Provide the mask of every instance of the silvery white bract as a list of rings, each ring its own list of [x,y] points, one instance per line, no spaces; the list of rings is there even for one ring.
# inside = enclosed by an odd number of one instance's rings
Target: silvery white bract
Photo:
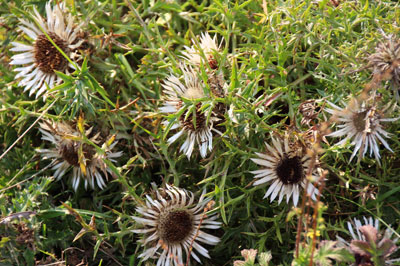
[[[218,68],[218,64],[213,54],[220,51],[221,42],[218,46],[217,41],[217,34],[213,38],[207,33],[202,33],[200,38],[200,42],[197,48],[196,43],[193,39],[192,41],[194,45],[191,47],[185,46],[186,51],[182,52],[185,59],[189,61],[189,63],[193,65],[198,66],[205,63],[202,54],[203,53],[211,69],[215,69]]]
[[[198,145],[201,157],[205,158],[208,151],[211,151],[213,147],[213,134],[212,134],[214,122],[220,120],[214,115],[212,113],[207,122],[208,111],[204,111],[200,110],[201,106],[201,102],[197,102],[195,108],[195,116],[187,110],[177,118],[176,117],[167,120],[162,123],[167,127],[172,122],[171,130],[178,129],[178,132],[168,139],[168,144],[172,144],[181,137],[185,137],[186,139],[179,150],[182,152],[190,159],[196,144]],[[160,108],[160,112],[165,113],[177,114],[180,111],[184,104],[182,98],[190,100],[198,100],[206,97],[206,96],[203,90],[203,82],[199,78],[194,70],[190,67],[182,66],[183,78],[182,82],[177,76],[171,75],[164,82],[163,86],[166,97],[164,106]]]

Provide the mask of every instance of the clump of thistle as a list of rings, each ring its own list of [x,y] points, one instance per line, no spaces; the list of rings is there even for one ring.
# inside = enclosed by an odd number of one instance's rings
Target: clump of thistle
[[[384,130],[383,122],[391,122],[396,120],[399,118],[387,118],[387,114],[392,106],[390,103],[382,107],[377,104],[372,97],[366,100],[360,100],[353,97],[346,106],[342,108],[332,103],[329,103],[332,108],[326,108],[326,111],[334,116],[334,119],[340,122],[337,130],[328,135],[332,137],[344,137],[341,141],[335,144],[339,146],[345,145],[347,141],[351,141],[350,144],[355,146],[350,158],[350,162],[358,152],[358,158],[363,159],[368,150],[370,150],[370,155],[374,154],[375,159],[379,164],[381,156],[379,152],[379,141],[383,144],[385,148],[392,152],[393,151],[385,139],[390,137],[390,133]]]
[[[176,129],[180,130],[167,140],[170,145],[182,137],[186,139],[179,150],[189,158],[189,160],[197,144],[201,157],[205,158],[208,152],[211,152],[213,148],[213,136],[215,133],[221,135],[222,133],[215,128],[214,125],[220,124],[223,115],[219,114],[218,108],[209,108],[205,110],[203,106],[203,101],[206,101],[211,95],[205,92],[205,84],[200,78],[197,72],[190,66],[182,66],[183,80],[174,75],[169,76],[163,85],[165,94],[166,94],[164,106],[159,109],[163,113],[168,113],[176,116],[169,116],[164,125],[169,126],[171,130]],[[221,112],[225,109],[220,109]]]
[[[207,76],[207,84],[210,90],[210,94],[217,98],[224,98],[227,94],[227,90],[228,86],[225,80],[219,64],[219,59],[221,56],[221,50],[222,40],[218,45],[217,34],[212,37],[207,33],[202,33],[199,41],[192,39],[193,46],[189,47],[185,46],[186,51],[183,52],[183,59],[199,73],[202,71],[200,66],[204,64],[204,69]],[[227,109],[226,105],[222,102],[216,102],[213,111],[222,123],[224,120],[224,115]],[[220,126],[216,126],[215,129],[219,131],[224,129]]]
[[[307,153],[307,149],[300,140],[292,140],[287,133],[284,137],[272,137],[270,144],[266,143],[267,153],[256,153],[258,158],[252,158],[251,160],[262,167],[262,169],[251,171],[256,179],[253,186],[269,183],[269,187],[264,198],[270,197],[271,202],[277,198],[279,205],[285,196],[288,204],[291,197],[295,206],[297,206],[302,191],[304,188],[314,201],[319,192],[311,182],[307,181],[307,176],[309,173],[314,181],[319,179],[318,168],[311,164],[311,156]],[[319,165],[317,161],[315,166]]]
[[[114,174],[104,160],[108,160],[115,163],[117,158],[121,156],[123,152],[112,152],[117,143],[112,135],[107,141],[100,139],[100,133],[93,134],[93,126],[86,130],[83,125],[83,121],[79,121],[76,127],[72,126],[72,123],[66,122],[44,121],[39,128],[42,134],[42,139],[50,142],[52,147],[45,149],[37,149],[43,158],[52,160],[54,176],[58,181],[66,174],[72,170],[72,186],[76,192],[82,180],[86,190],[89,185],[93,189],[97,186],[101,189],[105,189],[106,185],[103,176],[108,180],[109,175],[113,176]],[[95,147],[88,143],[89,141],[102,147],[103,153],[98,152]]]
[[[44,19],[35,8],[32,16],[34,23],[20,18],[20,29],[30,38],[30,44],[16,42],[12,42],[13,47],[11,51],[19,53],[12,57],[11,65],[20,65],[13,70],[18,73],[15,78],[24,78],[19,82],[19,86],[24,87],[24,91],[29,91],[29,95],[36,93],[36,98],[45,93],[48,88],[50,89],[62,82],[61,77],[56,75],[56,71],[68,74],[73,70],[76,69],[76,65],[70,60],[77,60],[82,57],[77,53],[78,49],[86,40],[81,38],[81,30],[82,24],[75,26],[71,13],[67,17],[68,11],[64,3],[51,5],[51,0],[45,5],[46,13],[46,19]],[[69,60],[64,56],[68,56]]]
[[[210,258],[208,251],[203,244],[212,245],[216,245],[221,239],[204,231],[204,229],[217,229],[221,227],[221,222],[217,221],[218,215],[206,215],[207,212],[211,210],[214,202],[209,198],[205,197],[205,189],[197,201],[192,192],[176,187],[167,185],[166,189],[160,187],[153,198],[146,194],[146,202],[136,208],[140,216],[132,216],[139,227],[132,232],[143,235],[139,242],[145,249],[138,257],[145,261],[151,258],[156,260],[158,265],[170,265],[181,266],[184,262],[189,263],[190,257],[200,263],[199,254],[207,258]]]

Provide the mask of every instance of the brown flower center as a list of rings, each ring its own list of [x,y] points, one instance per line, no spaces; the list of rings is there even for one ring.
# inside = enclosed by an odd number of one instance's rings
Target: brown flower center
[[[47,38],[44,34],[38,35],[38,37],[34,45],[34,54],[35,62],[37,66],[42,72],[47,73],[52,73],[56,70],[57,71],[63,71],[67,68],[68,64],[67,60]],[[48,35],[61,50],[67,53],[69,49],[66,42],[53,32],[49,32]]]
[[[166,216],[161,218],[160,223],[160,236],[162,240],[168,243],[178,243],[183,241],[189,236],[193,229],[193,218],[192,214],[187,211],[183,210],[176,210],[167,214]]]
[[[73,166],[79,166],[79,149],[81,144],[77,142],[70,142],[66,143],[61,146],[60,153],[63,159]],[[83,144],[82,149],[83,155],[86,160],[90,161],[93,157],[95,153],[95,149],[90,145],[86,144]]]
[[[281,182],[285,185],[292,184],[298,184],[304,177],[304,169],[300,157],[296,156],[292,158],[290,158],[285,155],[286,156],[282,158],[280,162],[276,168],[276,173]]]
[[[197,103],[196,106],[195,116],[193,116],[193,112],[190,113],[186,119],[185,120],[186,114],[186,113],[181,115],[179,118],[181,123],[184,128],[190,131],[195,131],[204,128],[206,123],[206,118],[204,114],[200,111],[201,105],[201,103]],[[182,105],[181,101],[178,106],[178,109],[180,109]]]
[[[366,120],[365,120],[367,113],[367,111],[362,111],[364,112],[355,113],[353,116],[353,124],[357,131],[358,132],[363,132],[366,128]]]

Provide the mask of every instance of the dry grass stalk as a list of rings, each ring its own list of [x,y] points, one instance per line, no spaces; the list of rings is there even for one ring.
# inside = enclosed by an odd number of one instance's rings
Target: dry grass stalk
[[[311,220],[310,215],[311,210],[314,209],[314,215],[317,215],[318,211],[318,207],[320,199],[320,196],[324,187],[324,180],[327,173],[325,170],[317,182],[319,193],[317,199],[315,203],[312,201],[311,197],[307,192],[307,190],[304,190],[301,204],[300,215],[297,228],[296,241],[296,245],[295,256],[298,257],[301,237],[301,233],[303,229],[303,219],[307,219],[306,224],[304,229],[305,229],[307,233],[308,225]],[[322,125],[318,128],[319,132],[316,136],[316,138],[311,150],[308,151],[311,153],[311,161],[307,176],[310,176],[317,164],[317,157],[319,152],[321,151],[320,144],[324,137],[330,132],[329,127],[332,121],[328,121],[321,124]],[[313,229],[315,233],[316,227],[316,219],[314,219],[315,227],[313,223]],[[305,186],[307,187],[310,181],[308,177]],[[313,246],[315,246],[315,234],[314,232],[313,241]],[[305,238],[303,244],[305,246]],[[310,262],[312,263],[312,258]],[[329,119],[332,120],[333,118]]]
[[[203,211],[203,213],[200,221],[199,224],[196,229],[196,233],[194,238],[192,239],[187,256],[186,266],[188,266],[189,265],[190,257],[193,247],[194,246],[192,246],[195,240],[198,236],[200,228],[205,217],[206,217],[206,213],[210,210],[211,210],[215,203],[215,201],[210,201],[206,206]]]

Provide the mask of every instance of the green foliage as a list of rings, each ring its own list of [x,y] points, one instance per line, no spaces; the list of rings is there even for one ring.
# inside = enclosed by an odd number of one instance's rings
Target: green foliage
[[[253,248],[259,251],[258,264],[268,251],[273,256],[268,265],[307,265],[311,257],[313,240],[307,234],[315,231],[301,232],[305,245],[300,247],[299,256],[294,259],[300,209],[292,209],[292,205],[262,198],[270,185],[252,186],[253,176],[250,172],[260,168],[250,160],[256,152],[264,152],[272,133],[283,133],[289,128],[297,128],[298,132],[306,132],[310,127],[301,123],[300,104],[306,100],[319,99],[318,108],[323,108],[327,100],[335,103],[360,94],[372,76],[366,58],[383,39],[380,28],[386,33],[398,35],[399,9],[396,1],[310,1],[279,0],[263,1],[152,0],[134,1],[82,1],[66,0],[67,9],[78,23],[82,21],[88,43],[78,68],[71,74],[57,72],[64,82],[52,88],[47,98],[28,96],[15,78],[14,67],[9,64],[14,53],[10,50],[14,41],[30,43],[18,27],[20,18],[28,19],[33,6],[44,15],[46,1],[0,1],[0,168],[0,221],[28,211],[31,215],[18,217],[0,225],[0,265],[32,265],[64,261],[68,265],[77,265],[82,261],[90,265],[146,265],[138,259],[141,249],[137,242],[138,236],[131,232],[137,227],[132,219],[138,202],[156,185],[174,184],[198,194],[205,188],[216,203],[214,211],[219,212],[223,226],[214,232],[222,241],[214,247],[207,246],[211,259],[202,259],[204,265],[229,265],[241,258],[240,250]],[[317,265],[334,265],[334,261],[347,265],[354,260],[345,250],[333,245],[337,235],[350,240],[345,222],[351,217],[375,216],[386,226],[390,223],[395,231],[399,231],[400,203],[398,199],[400,169],[399,165],[400,143],[398,137],[400,125],[399,120],[387,124],[385,130],[393,134],[388,140],[393,153],[380,145],[381,167],[368,155],[360,162],[348,162],[354,146],[347,144],[342,147],[333,146],[338,139],[328,138],[322,144],[321,167],[329,171],[321,200],[326,208],[318,213],[317,225],[318,235],[313,257]],[[217,55],[218,67],[215,71],[227,83],[227,95],[218,98],[214,95],[197,101],[202,103],[202,111],[215,110],[220,102],[233,114],[224,113],[223,135],[214,137],[212,150],[204,160],[196,149],[190,160],[179,151],[184,139],[169,145],[167,141],[176,131],[161,121],[176,121],[182,116],[196,113],[196,101],[187,101],[179,113],[166,116],[158,111],[164,103],[163,83],[170,74],[181,76],[182,53],[204,31],[216,35],[222,51]],[[116,136],[118,143],[115,149],[124,153],[116,162],[105,161],[112,173],[104,190],[79,188],[75,193],[67,177],[55,182],[49,160],[41,158],[36,149],[50,147],[49,143],[41,139],[38,124],[29,129],[38,118],[60,121],[76,121],[81,114],[86,123],[105,136]],[[377,90],[382,102],[396,101],[386,82],[381,82]],[[207,84],[203,90],[210,92],[207,73],[209,66],[201,65],[198,75]],[[318,125],[327,120],[329,116],[322,110],[313,122]],[[390,117],[398,117],[400,112],[395,107]],[[289,212],[295,218],[286,220]],[[29,236],[26,243],[21,240],[24,236]]]

